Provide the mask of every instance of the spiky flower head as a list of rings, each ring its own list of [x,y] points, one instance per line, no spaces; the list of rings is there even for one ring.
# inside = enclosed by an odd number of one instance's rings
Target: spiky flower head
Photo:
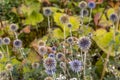
[[[40,40],[38,44],[40,45],[38,46],[45,46],[45,42],[41,40]]]
[[[43,55],[47,53],[47,48],[44,46],[39,46],[38,50],[39,54]]]
[[[10,26],[10,30],[13,31],[17,31],[18,30],[18,26],[15,24],[11,24]]]
[[[88,7],[92,9],[96,7],[96,3],[94,1],[90,1],[89,3],[88,1]]]
[[[82,9],[86,8],[87,6],[87,2],[83,1],[81,1],[80,3],[79,1],[78,7]]]
[[[54,69],[47,70],[46,68],[45,72],[49,75],[53,75],[56,71],[55,67]]]
[[[73,41],[73,37],[69,37],[68,36],[67,41],[69,44],[73,44],[74,40]]]
[[[72,28],[72,24],[70,23],[68,23],[67,26],[68,28]]]
[[[52,10],[49,8],[45,8],[43,9],[43,13],[46,17],[47,15],[47,17],[52,15]]]
[[[10,38],[8,37],[4,37],[3,40],[3,44],[7,45],[10,44]]]
[[[78,42],[78,44],[81,50],[84,51],[88,50],[89,49],[91,45],[91,41],[89,37],[86,37],[84,36],[80,38]]]
[[[82,68],[82,62],[78,60],[74,60],[69,62],[70,66],[70,67],[72,70],[72,71],[76,72],[80,72]]]
[[[82,9],[80,12],[80,16],[83,17],[84,17],[88,16],[89,12],[87,9]]]
[[[56,55],[56,59],[59,61],[61,61],[65,56],[62,52],[58,52]]]
[[[53,53],[51,53],[47,56],[54,58],[55,58],[55,54]]]
[[[109,18],[111,21],[115,22],[119,19],[118,18],[117,14],[113,13],[112,13]]]
[[[44,60],[44,64],[43,62],[45,69],[50,70],[57,68],[56,67],[56,60],[55,59],[51,57],[48,57]]]
[[[13,46],[16,48],[21,48],[22,46],[22,41],[19,39],[17,39],[13,41]]]
[[[66,63],[64,62],[60,62],[60,68],[65,69],[66,67]]]
[[[13,71],[13,65],[11,63],[7,63],[5,67],[5,69],[9,71]]]
[[[60,19],[61,23],[64,24],[68,23],[69,22],[69,18],[68,15],[65,14],[61,16]]]
[[[38,62],[34,62],[33,64],[32,62],[32,68],[34,69],[38,69],[40,64]]]
[[[47,77],[43,80],[53,80],[53,78],[49,76],[50,77]]]

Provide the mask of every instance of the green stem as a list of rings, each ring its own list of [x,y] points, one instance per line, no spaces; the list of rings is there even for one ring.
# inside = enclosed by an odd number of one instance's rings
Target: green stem
[[[10,55],[8,45],[6,45],[7,50],[8,60],[9,62],[10,60]]]
[[[86,80],[86,55],[87,51],[85,51],[84,54],[84,80]]]

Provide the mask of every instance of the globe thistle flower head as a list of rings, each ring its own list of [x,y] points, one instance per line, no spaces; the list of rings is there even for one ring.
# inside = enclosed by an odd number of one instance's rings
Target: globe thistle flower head
[[[39,46],[45,46],[45,42],[41,40],[39,42]]]
[[[21,48],[22,46],[22,41],[18,39],[17,39],[13,41],[13,46],[16,48]]]
[[[59,64],[60,68],[64,69],[65,67],[66,69],[66,63],[64,62],[60,62],[60,66]]]
[[[55,54],[53,53],[51,53],[47,56],[54,58],[55,58]]]
[[[43,10],[43,14],[48,17],[49,16],[53,15],[52,14],[52,12],[50,8],[46,8],[44,9]]]
[[[4,56],[2,52],[0,52],[0,61]]]
[[[5,67],[5,69],[9,71],[13,71],[13,65],[9,63],[7,63]]]
[[[69,18],[68,15],[65,14],[60,17],[60,22],[63,24],[65,24],[69,22]]]
[[[82,9],[80,12],[80,16],[84,17],[88,16],[89,12],[87,9]]]
[[[87,6],[87,2],[83,1],[79,2],[79,3],[78,7],[82,9],[86,8]]]
[[[3,44],[2,39],[1,37],[0,40],[0,46]]]
[[[15,24],[11,24],[10,26],[10,30],[13,31],[17,31],[18,30],[18,26]]]
[[[43,55],[47,53],[47,48],[44,46],[39,46],[39,49],[38,50],[39,54]]]
[[[43,80],[53,80],[53,78],[51,77],[47,77]]]
[[[56,69],[47,70],[46,68],[45,72],[49,75],[53,75],[56,71]]]
[[[32,68],[34,69],[38,69],[39,67],[39,63],[35,62],[36,63],[32,63]]]
[[[62,52],[58,52],[56,55],[56,59],[59,61],[61,61],[65,56]]]
[[[116,22],[118,18],[117,14],[113,13],[112,13],[109,18],[112,22]]]
[[[94,1],[90,1],[89,3],[88,1],[88,7],[92,9],[96,7],[96,5]]]
[[[3,44],[7,45],[10,44],[10,38],[9,37],[5,37],[4,39],[3,37]]]
[[[67,26],[68,28],[72,28],[72,24],[70,23],[68,23]]]
[[[56,46],[53,46],[52,49],[52,51],[56,51],[57,47],[56,49]]]
[[[74,60],[69,62],[70,66],[70,67],[72,70],[72,71],[76,72],[80,72],[82,68],[82,62],[78,60]]]
[[[44,60],[44,64],[43,62],[45,69],[50,70],[57,68],[56,67],[56,60],[54,58],[48,57]]]
[[[81,50],[84,51],[88,50],[89,49],[91,45],[91,41],[89,37],[84,37],[86,36],[82,37],[81,37],[78,42],[78,44]]]
[[[68,43],[71,44],[74,42],[73,37],[68,37],[67,40]]]

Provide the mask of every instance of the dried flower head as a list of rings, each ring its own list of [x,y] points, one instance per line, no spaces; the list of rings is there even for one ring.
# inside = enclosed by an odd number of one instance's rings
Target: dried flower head
[[[0,52],[0,61],[4,56],[2,52]]]
[[[53,78],[51,77],[47,77],[43,80],[53,80]]]
[[[16,48],[21,48],[22,46],[22,41],[18,39],[17,39],[13,41],[13,46]]]
[[[54,69],[47,70],[46,68],[45,72],[49,75],[53,75],[56,71],[55,67]]]
[[[84,17],[88,16],[89,12],[87,9],[82,9],[80,12],[80,16]]]
[[[67,41],[69,44],[73,44],[74,40],[73,41],[73,37],[69,37],[68,36]]]
[[[39,46],[39,49],[38,50],[39,54],[43,55],[47,53],[47,48],[44,46]]]
[[[65,67],[66,69],[66,63],[64,62],[60,62],[60,68],[64,69]]]
[[[78,60],[74,60],[69,62],[70,66],[70,67],[72,70],[72,71],[76,72],[80,72],[82,68],[82,62]]]
[[[72,28],[72,24],[70,23],[68,23],[67,26],[68,28]]]
[[[9,80],[7,79],[9,74],[8,74],[6,70],[2,71],[0,73],[0,80]]]
[[[4,37],[3,40],[3,44],[7,45],[10,44],[10,38],[8,37]]]
[[[50,8],[47,8],[43,9],[43,14],[46,16],[51,16],[52,14],[52,12]]]
[[[61,23],[64,24],[68,23],[69,22],[69,18],[68,15],[65,14],[61,16],[60,19]]]
[[[88,1],[88,7],[92,9],[96,7],[96,3],[94,1],[90,1],[89,3]]]
[[[10,30],[13,31],[17,31],[18,30],[18,26],[15,24],[11,24],[10,26]]]
[[[115,22],[119,19],[118,18],[117,14],[113,13],[112,13],[109,18],[111,21]]]
[[[56,67],[56,60],[54,58],[48,57],[44,60],[44,64],[43,62],[45,69],[50,70],[57,68]]]
[[[88,50],[89,49],[91,45],[91,41],[89,37],[84,37],[86,36],[82,37],[81,37],[78,42],[78,44],[81,50],[84,51]]]
[[[13,65],[11,63],[7,63],[5,67],[5,69],[9,71],[13,71]]]
[[[40,45],[38,46],[45,46],[45,42],[41,40],[40,40],[38,44]]]
[[[38,69],[39,67],[39,63],[35,62],[36,63],[32,63],[32,68],[34,69]]]
[[[78,7],[82,9],[86,8],[87,6],[87,2],[83,1],[79,2],[79,3]]]
[[[65,56],[62,52],[58,52],[56,55],[56,59],[59,61],[61,61]]]

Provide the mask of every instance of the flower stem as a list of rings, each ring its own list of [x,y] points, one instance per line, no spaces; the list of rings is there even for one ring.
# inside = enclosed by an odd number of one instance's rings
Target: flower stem
[[[103,69],[102,74],[100,80],[103,80],[105,73],[105,72],[109,58],[111,50],[112,47],[110,45],[109,49],[109,53],[108,51],[106,58]]]
[[[84,76],[83,74],[84,80],[86,80],[86,55],[87,51],[85,51],[84,54]]]
[[[50,35],[50,19],[48,15],[48,32]]]
[[[7,55],[8,58],[8,61],[10,61],[10,57],[8,45],[6,45],[7,53],[8,57]]]

